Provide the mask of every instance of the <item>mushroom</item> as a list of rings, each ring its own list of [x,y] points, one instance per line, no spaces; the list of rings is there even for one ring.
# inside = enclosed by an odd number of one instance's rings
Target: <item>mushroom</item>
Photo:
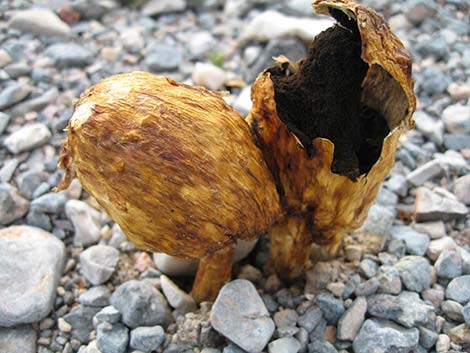
[[[274,177],[280,197],[284,218],[271,229],[271,258],[277,273],[283,278],[294,278],[301,273],[309,254],[309,246],[313,241],[335,253],[343,235],[361,226],[382,182],[394,164],[394,156],[399,136],[413,125],[412,116],[416,106],[412,80],[410,55],[398,38],[392,33],[382,16],[362,5],[348,0],[316,0],[313,4],[314,12],[333,16],[339,23],[315,37],[305,58],[294,64],[284,57],[276,58],[277,63],[260,74],[252,88],[253,108],[247,118],[266,162]]]
[[[73,114],[66,129],[68,135],[61,152],[59,166],[67,171],[57,190],[66,189],[75,175],[87,190],[136,245],[149,251],[162,252],[181,259],[201,259],[191,295],[198,301],[213,300],[221,286],[230,278],[234,243],[238,240],[252,240],[267,232],[280,215],[279,197],[272,177],[244,119],[227,104],[220,95],[203,88],[181,84],[164,77],[142,72],[133,72],[109,77],[86,90],[75,105]]]

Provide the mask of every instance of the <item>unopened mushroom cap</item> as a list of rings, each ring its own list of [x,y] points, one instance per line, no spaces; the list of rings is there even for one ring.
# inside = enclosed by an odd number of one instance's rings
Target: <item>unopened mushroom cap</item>
[[[363,81],[362,102],[382,114],[391,132],[384,139],[380,156],[368,172],[360,175],[354,182],[349,177],[331,172],[335,146],[328,138],[319,137],[312,140],[313,153],[309,154],[299,139],[280,118],[276,106],[274,86],[270,71],[266,70],[258,76],[252,88],[253,108],[247,118],[263,152],[264,157],[276,180],[281,196],[281,203],[288,214],[304,214],[308,219],[314,240],[319,243],[326,244],[338,241],[337,236],[361,226],[384,178],[393,166],[398,139],[402,132],[413,126],[412,115],[416,107],[416,99],[413,92],[413,82],[411,74],[411,57],[401,42],[391,31],[382,16],[362,5],[346,0],[318,0],[313,3],[314,12],[332,15],[332,9],[340,10],[347,18],[357,22],[362,45],[361,58],[370,66]],[[296,64],[288,63],[293,71],[298,68]],[[277,65],[286,65],[284,57]]]
[[[66,176],[58,189],[66,188],[75,175],[84,187],[119,225],[133,242],[144,249],[161,252],[181,258],[199,258],[232,244],[238,239],[252,239],[266,232],[280,213],[278,195],[271,175],[245,121],[217,94],[200,87],[194,87],[178,83],[167,78],[142,72],[111,76],[85,91],[77,103],[67,129],[68,136],[60,156],[60,166],[66,170]]]

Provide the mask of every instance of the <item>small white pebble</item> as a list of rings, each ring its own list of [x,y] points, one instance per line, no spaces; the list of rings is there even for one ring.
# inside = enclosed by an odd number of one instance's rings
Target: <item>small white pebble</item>
[[[59,318],[58,321],[58,327],[61,332],[63,332],[68,333],[72,331],[72,326],[62,318]]]

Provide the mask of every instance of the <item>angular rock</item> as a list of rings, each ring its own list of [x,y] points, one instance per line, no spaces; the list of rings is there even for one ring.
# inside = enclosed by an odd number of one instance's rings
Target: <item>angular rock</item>
[[[166,298],[169,304],[174,308],[183,313],[194,311],[198,308],[193,298],[182,290],[172,281],[166,276],[162,275],[160,279],[162,291]]]
[[[445,237],[431,241],[428,248],[427,253],[428,258],[429,258],[433,261],[437,260],[440,255],[443,251],[451,251],[456,249],[457,245],[453,239],[453,238],[445,236]]]
[[[315,306],[313,306],[307,310],[304,314],[299,317],[298,321],[298,325],[303,328],[309,333],[319,324],[322,319],[323,315],[319,307]]]
[[[85,344],[89,342],[90,338],[90,334],[93,329],[93,318],[100,308],[96,307],[92,307],[80,305],[78,307],[69,313],[64,316],[64,320],[72,326],[72,330],[71,337]]]
[[[21,128],[13,133],[5,139],[4,143],[7,148],[11,153],[16,154],[33,149],[37,147],[41,146],[46,143],[51,139],[51,133],[45,125],[41,123],[35,123],[33,124],[26,125]]]
[[[444,123],[440,120],[433,119],[433,118],[423,111],[418,110],[413,117],[415,121],[417,129],[422,132],[424,136],[438,145],[442,145],[443,141]]]
[[[446,234],[445,225],[443,221],[434,221],[436,222],[431,222],[419,223],[413,224],[413,228],[417,231],[421,233],[427,234],[432,239],[438,239],[444,237]]]
[[[344,312],[345,310],[343,302],[328,293],[319,293],[315,298],[315,302],[321,310],[325,319],[326,319],[329,324],[335,325]]]
[[[388,294],[376,294],[378,295],[373,295],[367,298],[368,313],[373,316],[379,318],[383,319],[396,320],[402,313],[402,309],[400,305],[399,298]]]
[[[360,331],[353,344],[354,353],[409,353],[418,346],[419,338],[419,332],[417,328],[406,329],[398,325],[386,320],[374,319],[370,319],[365,322]]]
[[[431,330],[424,327],[419,327],[420,336],[420,340],[419,340],[421,347],[422,345],[425,349],[430,350],[436,343],[438,339],[438,334],[435,332]]]
[[[447,287],[445,295],[447,299],[455,300],[456,301],[463,305],[470,301],[470,275],[465,275],[463,276],[457,277],[452,280]]]
[[[442,114],[442,118],[447,130],[451,133],[455,133],[470,134],[470,107],[463,105],[459,104],[455,104],[449,106],[445,108]]]
[[[406,177],[408,182],[415,186],[422,186],[425,182],[445,173],[445,167],[442,162],[438,159],[434,159],[422,165],[416,169],[409,173],[408,173]]]
[[[241,42],[258,41],[267,41],[278,38],[297,37],[308,43],[318,34],[332,25],[331,19],[317,19],[289,17],[273,10],[269,10],[260,14],[253,18],[246,28],[241,37]]]
[[[81,271],[87,280],[94,285],[99,285],[107,281],[111,277],[114,272],[119,259],[119,251],[110,246],[104,245],[96,245],[87,249],[80,254],[80,261]]]
[[[129,339],[129,331],[127,327],[119,323],[111,325],[111,324],[105,322],[98,325],[97,330],[97,345],[102,353],[125,353]]]
[[[160,326],[154,326],[152,327],[138,327],[132,330],[130,336],[130,347],[137,350],[144,352],[148,352],[153,351],[157,349],[162,345],[165,340],[165,333],[164,329]]]
[[[394,321],[408,328],[423,326],[432,321],[434,313],[434,307],[423,302],[420,298],[418,294],[413,292],[403,291],[398,297],[399,304],[401,309],[401,313]]]
[[[228,283],[221,289],[213,306],[210,316],[210,321],[214,329],[246,351],[251,352],[261,352],[268,342],[274,332],[275,326],[263,302],[252,283],[246,280],[239,279]]]
[[[447,332],[449,336],[452,341],[453,342],[460,345],[466,345],[470,344],[470,327],[468,327],[464,324],[461,324],[452,328]]]
[[[119,322],[121,318],[121,314],[120,313],[117,309],[110,305],[105,307],[94,316],[95,319],[101,322],[107,322],[113,324]]]
[[[469,328],[470,326],[470,303],[468,303],[464,308],[463,306],[462,312],[461,312],[464,319],[465,323]]]
[[[364,321],[367,310],[367,300],[363,297],[358,297],[353,303],[347,310],[340,319],[338,323],[337,338],[341,340],[346,340],[353,341],[355,338]]]
[[[0,231],[0,267],[1,271],[0,282],[0,326],[12,326],[24,323],[31,323],[36,322],[46,317],[53,307],[56,293],[56,287],[61,276],[65,258],[65,246],[57,237],[40,229],[27,226],[11,226]]]
[[[85,292],[81,294],[79,298],[79,302],[83,305],[100,307],[104,307],[109,305],[109,300],[111,293],[106,286],[96,286],[92,287]]]
[[[444,334],[440,334],[438,337],[435,348],[437,353],[446,353],[449,351],[451,343],[450,340],[449,336],[448,336]]]
[[[37,353],[36,348],[37,334],[35,330],[31,327],[27,326],[20,326],[13,328],[0,328],[0,348],[1,352],[10,353]]]
[[[169,71],[173,71],[177,70],[180,65],[182,60],[182,56],[180,52],[176,48],[163,44],[155,44],[147,49],[145,57],[145,63],[151,72],[156,72]]]
[[[395,213],[390,208],[376,204],[374,204],[369,210],[367,217],[362,227],[357,232],[363,238],[361,242],[364,247],[364,251],[368,251],[374,254],[376,254],[382,251],[389,236],[391,228],[395,219]]]
[[[378,281],[379,285],[377,292],[387,294],[400,294],[402,287],[402,283],[399,271],[395,267],[389,266],[381,266],[376,277]]]
[[[453,190],[455,195],[460,202],[466,205],[470,205],[470,175],[465,175],[455,180],[454,185],[454,190]]]
[[[390,177],[390,179],[385,182],[386,187],[390,190],[394,192],[398,195],[404,197],[406,196],[408,192],[408,188],[407,181],[405,176],[399,174],[395,174]]]
[[[0,136],[5,131],[8,126],[10,119],[10,115],[7,114],[3,112],[0,112]]]
[[[39,213],[57,214],[63,212],[66,201],[66,197],[64,193],[60,192],[59,193],[51,192],[38,197],[31,202],[30,207],[31,211]]]
[[[395,268],[399,271],[400,277],[404,285],[408,290],[417,292],[419,293],[426,289],[430,288],[432,281],[432,269],[427,259],[417,256],[406,256],[400,260],[396,265],[395,263]]]
[[[412,228],[408,226],[399,225],[392,227],[391,231],[391,235],[393,239],[397,239],[405,241],[406,245],[406,250],[407,254],[421,256],[425,254],[430,242],[429,237],[425,234],[420,233],[416,231]]]
[[[5,183],[6,184],[0,184],[0,225],[6,225],[14,221],[23,217],[27,212],[29,208],[29,202],[24,198],[20,194],[17,189],[9,184]]]
[[[77,200],[68,200],[65,206],[65,211],[68,218],[70,219],[74,226],[75,231],[74,238],[74,244],[81,244],[85,246],[95,243],[100,239],[100,216],[99,212],[84,202]]]
[[[53,12],[48,9],[38,8],[31,8],[31,9],[20,11],[14,14],[10,21],[9,26],[22,32],[27,33],[33,33],[42,36],[58,36],[67,37],[71,35],[71,28],[64,22]]]
[[[434,265],[436,272],[437,276],[443,278],[447,278],[451,279],[462,275],[462,260],[458,252],[454,251],[450,251],[444,250],[440,255]]]
[[[309,353],[336,353],[338,352],[333,345],[329,342],[322,340],[316,340],[312,343],[308,345]]]
[[[470,141],[468,138],[468,134],[444,134],[444,145],[447,149],[454,150],[459,150],[466,149],[470,148]]]
[[[297,353],[300,351],[301,347],[300,343],[295,338],[289,337],[284,337],[271,342],[268,346],[268,352],[271,353]]]
[[[145,281],[137,281],[133,280],[120,285],[114,292],[111,297],[110,303],[122,314],[122,321],[129,327],[134,328],[141,326],[151,326],[160,325],[164,327],[170,322],[171,314],[167,302],[161,293],[155,288]]]
[[[20,103],[16,105],[10,110],[13,115],[24,115],[29,112],[39,112],[43,109],[49,104],[52,104],[57,98],[59,94],[57,87],[52,87],[45,92],[41,95],[37,97],[29,99]]]
[[[457,247],[456,250],[459,255],[460,255],[462,262],[462,274],[465,275],[470,275],[470,253],[461,247]]]
[[[416,220],[420,222],[425,221],[443,220],[445,221],[466,216],[469,210],[461,203],[455,199],[446,196],[436,192],[434,192],[424,187],[417,188],[415,207],[415,214]]]

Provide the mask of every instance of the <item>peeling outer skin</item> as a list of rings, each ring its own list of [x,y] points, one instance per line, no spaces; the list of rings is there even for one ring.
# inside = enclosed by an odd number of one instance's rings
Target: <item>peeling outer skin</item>
[[[390,30],[381,16],[361,5],[348,1],[316,1],[313,5],[316,12],[329,14],[329,7],[340,9],[359,22],[362,41],[362,59],[371,65],[363,84],[363,102],[382,113],[389,125],[391,131],[385,139],[380,157],[368,173],[360,176],[355,183],[345,176],[331,172],[334,150],[334,145],[329,139],[317,138],[312,141],[314,153],[310,158],[298,139],[280,119],[277,113],[273,83],[267,70],[260,74],[252,88],[253,107],[247,118],[267,163],[275,178],[283,209],[287,217],[301,215],[306,218],[314,242],[324,245],[337,243],[344,233],[358,228],[362,225],[383,180],[392,168],[398,139],[402,132],[413,126],[412,116],[416,105],[411,74],[411,60],[410,56],[399,40]]]
[[[59,166],[67,171],[57,190],[66,189],[75,175],[84,187],[122,228],[126,234],[137,246],[151,251],[162,252],[182,259],[201,258],[233,244],[238,239],[253,239],[265,233],[280,216],[279,198],[271,174],[255,144],[248,125],[220,96],[201,87],[194,87],[178,83],[167,78],[142,72],[135,72],[109,77],[85,91],[77,103],[67,129],[68,136],[61,151]]]

